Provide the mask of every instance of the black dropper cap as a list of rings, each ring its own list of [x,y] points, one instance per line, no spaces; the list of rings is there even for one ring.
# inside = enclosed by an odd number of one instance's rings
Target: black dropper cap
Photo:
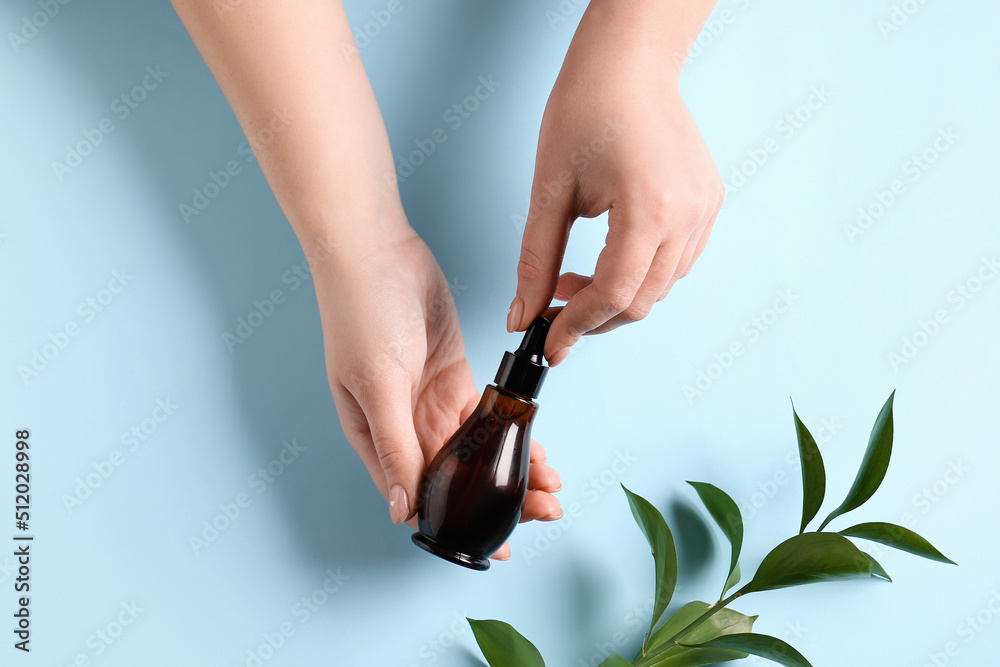
[[[536,397],[548,368],[544,363],[544,350],[545,340],[551,323],[549,319],[539,316],[528,327],[520,345],[514,353],[506,352],[495,378],[495,383],[500,387],[514,393],[532,398]]]

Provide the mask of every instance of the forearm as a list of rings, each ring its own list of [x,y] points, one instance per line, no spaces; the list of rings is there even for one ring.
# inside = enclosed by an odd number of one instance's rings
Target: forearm
[[[392,155],[379,109],[359,56],[341,3],[335,0],[283,0],[279,2],[258,2],[253,0],[229,6],[209,0],[172,0],[175,8],[225,94],[253,147],[270,186],[303,245],[321,240],[348,247],[376,232],[376,223],[404,221],[398,199]]]
[[[633,53],[640,52],[643,61],[662,69],[662,73],[675,81],[679,78],[681,68],[691,47],[715,6],[717,0],[591,0],[574,38],[574,44],[593,42],[601,32],[600,43],[615,44],[620,57],[632,61]],[[602,53],[593,56],[604,58],[616,56]]]

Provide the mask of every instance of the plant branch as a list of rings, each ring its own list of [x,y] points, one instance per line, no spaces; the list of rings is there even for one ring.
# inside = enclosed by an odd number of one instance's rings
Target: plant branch
[[[713,615],[727,606],[743,594],[745,587],[723,600],[720,600],[703,614],[684,628],[675,634],[654,650],[648,654],[637,656],[637,661],[634,661],[634,667],[645,667],[651,664],[651,661],[674,646],[679,638],[685,635]],[[643,652],[645,649],[645,639],[643,645]]]

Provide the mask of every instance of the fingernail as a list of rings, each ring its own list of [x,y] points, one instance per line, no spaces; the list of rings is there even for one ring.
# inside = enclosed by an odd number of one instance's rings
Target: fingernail
[[[561,519],[564,515],[564,511],[560,508],[558,514],[552,514],[548,515],[550,519],[555,520]]]
[[[391,488],[389,495],[390,515],[393,523],[398,524],[403,523],[409,515],[409,507],[407,495],[405,491],[401,485],[397,484]]]
[[[524,309],[524,301],[520,296],[516,296],[513,300],[508,311],[507,322],[507,329],[509,333],[514,332],[520,323]]]
[[[549,361],[549,366],[555,366],[562,362],[566,358],[570,351],[570,347],[565,347],[555,352],[550,358]]]
[[[508,554],[507,555],[500,557],[502,556],[494,556],[494,559],[498,561],[509,561],[512,555]]]

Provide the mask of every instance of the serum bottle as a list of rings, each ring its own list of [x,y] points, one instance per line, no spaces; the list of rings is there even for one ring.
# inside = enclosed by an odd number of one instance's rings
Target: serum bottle
[[[439,557],[475,570],[488,570],[490,556],[505,542],[519,522],[526,494],[530,454],[530,427],[538,406],[534,401],[548,368],[544,363],[543,352],[550,321],[539,316],[529,326],[516,352],[506,352],[492,385],[487,386],[476,409],[447,442],[431,462],[420,485],[418,507],[418,531],[411,536],[415,544]]]

